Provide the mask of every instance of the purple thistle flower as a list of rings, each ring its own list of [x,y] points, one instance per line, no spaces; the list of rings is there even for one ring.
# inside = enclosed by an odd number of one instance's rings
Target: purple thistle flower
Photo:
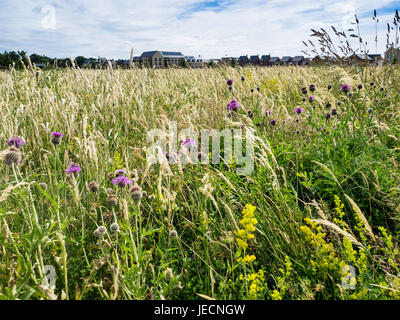
[[[25,144],[25,142],[22,138],[14,137],[12,138],[11,138],[7,141],[7,145],[9,146],[13,146],[19,149],[21,147]]]
[[[125,176],[119,176],[111,181],[113,182],[112,183],[116,185],[117,185],[122,188],[127,186],[128,185],[132,183],[132,181],[128,178]]]
[[[326,114],[326,119],[329,120],[331,118],[331,114],[329,113]]]
[[[341,86],[340,91],[346,93],[350,91],[351,89],[350,85],[346,84],[345,84]]]
[[[183,142],[182,141],[181,146],[186,148],[190,150],[192,148],[196,147],[196,141],[192,139],[189,138],[187,139]]]
[[[307,94],[307,89],[304,85],[301,89],[301,91],[303,94]]]
[[[238,104],[237,100],[231,100],[227,105],[228,111],[237,111],[239,107],[239,102]]]
[[[276,125],[276,120],[274,119],[273,118],[270,122],[271,125],[274,126]]]
[[[295,110],[296,115],[297,114],[301,114],[303,112],[303,108],[299,107],[298,106]]]
[[[310,84],[309,89],[311,92],[315,91],[316,87],[315,84]]]
[[[228,86],[231,86],[233,84],[233,80],[232,79],[228,79],[226,82]]]
[[[51,142],[55,145],[56,145],[60,144],[61,140],[61,139],[63,136],[63,134],[59,132],[51,132],[52,137]]]
[[[312,97],[311,94],[308,98],[310,103],[313,103],[315,99],[313,95]]]
[[[77,164],[73,162],[72,162],[70,166],[66,171],[67,174],[72,174],[76,177],[78,176],[78,172],[82,171],[81,170],[80,166]]]
[[[272,111],[268,110],[265,112],[266,117],[267,116],[271,116],[272,115]]]

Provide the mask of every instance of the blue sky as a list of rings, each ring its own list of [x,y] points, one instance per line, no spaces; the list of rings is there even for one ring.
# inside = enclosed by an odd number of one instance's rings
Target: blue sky
[[[337,1],[293,0],[172,0],[113,0],[53,1],[31,0],[0,0],[0,51],[9,50],[24,50],[30,53],[44,54],[53,57],[100,56],[110,58],[129,58],[130,49],[134,47],[134,55],[140,55],[142,51],[155,50],[181,51],[187,55],[200,55],[206,58],[216,58],[226,56],[238,56],[244,54],[271,54],[277,56],[301,54],[303,46],[301,41],[309,38],[310,30],[333,25],[339,29],[348,28],[356,13],[360,18],[362,36],[369,44],[370,51],[375,53],[375,29],[371,18],[373,9],[377,9],[380,20],[378,31],[378,51],[383,52],[385,45],[386,23],[392,20],[395,8],[400,9],[400,1],[380,0],[341,0]]]

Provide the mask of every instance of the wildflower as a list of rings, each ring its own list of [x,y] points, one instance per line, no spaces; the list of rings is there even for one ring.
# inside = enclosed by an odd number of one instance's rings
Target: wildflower
[[[181,146],[188,149],[189,150],[196,147],[196,141],[192,139],[189,138],[187,139],[183,142],[182,141]]]
[[[237,100],[231,100],[227,105],[228,111],[237,111],[239,107],[239,102],[238,104]]]
[[[94,236],[97,237],[101,237],[107,233],[107,228],[104,226],[99,226],[94,232]]]
[[[172,230],[169,232],[169,236],[172,238],[177,238],[178,235],[176,230]]]
[[[307,92],[308,92],[306,87],[304,85],[301,89],[301,91],[303,94],[307,94]]]
[[[8,151],[4,157],[4,163],[9,166],[14,165],[12,164],[16,165],[20,163],[21,163],[22,159],[21,158],[21,154],[18,148],[14,147],[10,147],[7,151]]]
[[[306,100],[306,98],[304,96],[302,99],[302,102],[305,102]]]
[[[331,114],[334,116],[338,115],[337,114],[337,110],[336,109],[332,109]]]
[[[350,91],[351,89],[350,85],[346,84],[345,84],[341,86],[340,91],[344,93],[346,93]]]
[[[272,111],[268,110],[265,112],[266,117],[267,116],[271,116],[272,115]]]
[[[46,189],[47,191],[47,184],[43,182],[40,182],[39,185],[40,188],[45,191]]]
[[[241,81],[245,81],[245,79],[242,75],[241,80]]]
[[[115,176],[113,171],[111,174],[110,172],[107,176],[107,177],[111,182],[113,180]]]
[[[232,86],[230,86],[228,87],[231,92],[233,88],[232,87]]]
[[[313,103],[315,99],[313,95],[312,97],[311,94],[308,98],[309,102],[312,103]]]
[[[331,114],[329,113],[327,115],[326,113],[326,118],[328,121],[331,117]]]
[[[249,110],[248,113],[248,117],[252,118],[253,116],[253,112]]]
[[[340,106],[341,105],[341,101],[337,101],[337,105]]]
[[[82,171],[81,170],[80,166],[77,164],[73,162],[72,162],[70,166],[66,171],[67,174],[74,174],[72,175],[76,178],[78,176],[78,172]]]
[[[314,84],[310,84],[309,89],[311,92],[314,92],[316,88],[316,85]]]
[[[15,147],[19,149],[21,147],[25,144],[25,142],[22,138],[14,137],[12,138],[11,138],[7,141],[7,145],[10,146],[11,146]]]
[[[254,255],[247,255],[242,258],[241,257],[237,259],[237,261],[245,264],[250,264],[256,260],[256,256]]]
[[[303,108],[299,107],[295,108],[295,113],[297,114],[301,114],[303,112]]]
[[[257,87],[256,89],[259,93],[260,91],[260,87]]]
[[[111,224],[110,229],[112,232],[119,232],[120,230],[119,224],[116,222],[115,222]]]
[[[368,110],[368,114],[372,114],[373,110],[374,109],[370,108]]]
[[[329,91],[332,87],[332,85],[330,84],[328,84],[327,88]]]
[[[349,95],[348,96],[351,98],[353,95],[351,92],[347,94]]]
[[[254,93],[254,89],[252,87],[250,91],[252,92],[250,93]]]
[[[258,222],[254,217],[254,212],[256,209],[256,207],[249,204],[246,204],[246,205],[242,212],[243,216],[242,220],[240,222],[241,226],[242,224],[242,228],[235,232],[236,237],[237,235],[236,241],[239,247],[243,249],[244,251],[247,249],[248,245],[247,241],[253,239],[255,234],[251,233],[255,231],[255,229],[254,225],[258,223]]]
[[[127,186],[128,185],[132,183],[132,181],[128,178],[125,176],[119,176],[111,181],[115,185],[117,185],[122,188]]]
[[[125,175],[126,172],[125,169],[119,169],[114,172],[115,177],[117,177]]]
[[[112,207],[116,205],[117,203],[117,199],[116,195],[112,194],[109,194],[106,201],[107,201],[107,204]]]
[[[133,201],[138,201],[142,198],[143,194],[140,186],[136,185],[129,190],[129,192],[131,197]]]
[[[233,82],[233,80],[232,79],[228,79],[226,82],[228,86],[232,86]]]
[[[51,140],[52,144],[56,145],[60,144],[62,137],[63,139],[63,134],[59,132],[51,132],[52,139]]]
[[[136,169],[131,173],[131,177],[134,182],[136,182],[139,178],[137,170]]]
[[[93,181],[89,183],[89,190],[92,192],[97,192],[99,188],[99,184],[95,181]]]
[[[374,82],[371,81],[370,84],[371,87],[374,86]]]
[[[359,84],[357,88],[360,90],[364,87],[363,86],[362,84]]]
[[[331,107],[331,103],[329,102],[327,102],[326,107],[326,108],[330,108]]]

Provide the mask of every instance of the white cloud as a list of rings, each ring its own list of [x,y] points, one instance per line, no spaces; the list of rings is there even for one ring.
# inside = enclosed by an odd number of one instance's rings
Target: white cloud
[[[374,27],[370,18],[373,10],[389,6],[394,8],[400,3],[386,0],[380,1],[379,6],[376,1],[364,0],[330,1],[300,0],[296,1],[284,0],[259,1],[255,0],[219,1],[221,5],[217,10],[214,6],[207,6],[205,0],[187,0],[107,1],[103,0],[67,1],[44,1],[26,0],[22,1],[0,0],[0,31],[2,35],[0,50],[25,50],[51,56],[65,57],[81,55],[90,56],[104,56],[110,58],[128,58],[131,46],[135,48],[135,55],[147,50],[178,50],[188,54],[200,54],[206,57],[220,57],[226,55],[259,54],[270,53],[278,56],[299,54],[303,47],[300,40],[308,39],[310,28],[328,27],[332,24],[339,28],[348,26],[355,13],[361,17],[370,14],[367,18],[360,19],[362,32],[367,34],[365,38],[373,49]],[[42,27],[44,15],[42,9],[47,6],[55,7],[56,20],[55,29]],[[388,16],[382,16],[379,28],[379,51],[384,51],[385,41],[386,22],[392,18]]]

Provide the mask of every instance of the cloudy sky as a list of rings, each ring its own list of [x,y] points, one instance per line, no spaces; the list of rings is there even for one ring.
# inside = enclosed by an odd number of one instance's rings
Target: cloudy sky
[[[301,41],[309,39],[310,28],[335,26],[339,29],[348,28],[356,13],[360,17],[362,37],[368,41],[370,53],[375,52],[375,27],[372,20],[373,9],[376,9],[380,20],[378,27],[378,51],[383,52],[386,42],[385,35],[387,22],[392,21],[395,8],[400,9],[400,1],[380,0],[263,0],[111,0],[53,1],[29,0],[0,0],[0,51],[20,50],[55,57],[75,57],[79,55],[129,59],[130,49],[134,47],[134,55],[140,55],[143,51],[156,50],[182,51],[186,55],[200,55],[205,58],[217,58],[225,56],[237,56],[245,54],[270,54],[277,56],[300,54],[304,47]]]

